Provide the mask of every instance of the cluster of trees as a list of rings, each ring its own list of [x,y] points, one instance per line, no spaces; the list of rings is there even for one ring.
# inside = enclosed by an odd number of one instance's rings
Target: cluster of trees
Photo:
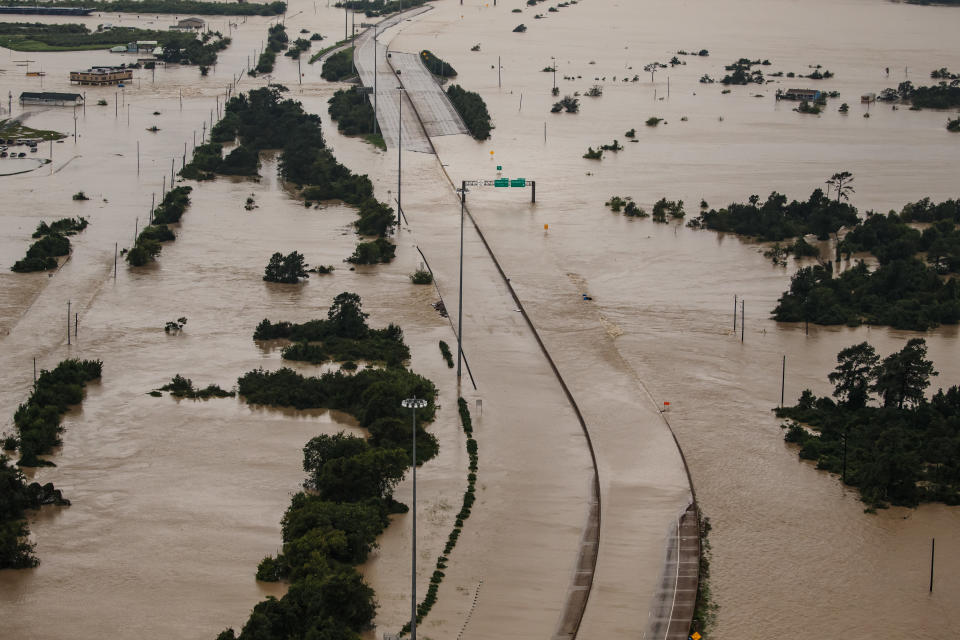
[[[375,119],[374,112],[367,95],[362,92],[355,86],[348,89],[337,90],[329,101],[328,111],[332,119],[337,122],[339,131],[346,135],[361,135],[375,132]]]
[[[724,68],[731,73],[724,76],[720,81],[723,85],[744,85],[752,83],[764,84],[763,72],[759,69],[753,69],[752,66],[769,66],[771,63],[767,60],[750,60],[746,58],[742,58]]]
[[[98,360],[83,360],[70,359],[62,361],[54,370],[41,372],[27,401],[19,406],[14,415],[14,422],[18,434],[15,441],[7,440],[4,445],[16,445],[21,455],[19,466],[52,466],[52,463],[41,461],[36,456],[47,454],[56,446],[61,444],[60,434],[64,431],[59,421],[69,406],[78,404],[82,401],[84,384],[101,377],[102,362]]]
[[[366,17],[384,16],[398,11],[402,9],[408,9],[423,5],[427,0],[341,0],[335,3],[335,6],[341,8],[345,7],[356,12],[364,12]]]
[[[333,82],[343,80],[356,74],[353,65],[353,59],[354,47],[350,46],[327,57],[324,61],[321,73],[321,77],[326,80]]]
[[[40,228],[45,226],[42,221],[33,236],[39,239],[27,248],[27,255],[14,263],[10,270],[19,273],[26,273],[32,271],[44,271],[57,268],[57,257],[70,254],[70,243],[65,234],[56,232],[47,227],[42,233]]]
[[[289,360],[306,361],[316,364],[332,361],[354,361],[383,362],[389,367],[400,366],[410,358],[409,348],[405,345],[401,328],[393,323],[384,329],[371,329],[366,322],[367,314],[362,311],[362,301],[356,293],[344,292],[335,297],[325,319],[316,319],[303,323],[280,322],[274,323],[265,318],[257,327],[253,336],[255,340],[285,339],[295,343],[283,349],[282,358]]]
[[[355,174],[338,162],[325,144],[318,115],[306,113],[299,102],[282,98],[282,88],[269,85],[232,98],[226,104],[224,117],[212,128],[211,143],[197,148],[192,161],[181,175],[202,178],[209,177],[211,173],[239,173],[243,167],[249,169],[262,149],[282,149],[279,162],[281,177],[295,185],[306,202],[339,199],[358,208],[359,219],[356,224],[359,234],[378,236],[374,241],[360,245],[350,261],[359,264],[389,262],[393,257],[396,247],[384,238],[392,230],[392,208],[373,199],[373,185],[367,176]],[[239,146],[221,160],[222,148],[219,144],[239,140]]]
[[[15,272],[29,272],[55,269],[58,265],[57,257],[69,254],[71,245],[67,236],[74,235],[88,227],[88,221],[82,217],[76,218],[62,218],[49,225],[44,222],[40,223],[31,237],[39,239],[29,247],[24,258],[16,262],[10,269]]]
[[[181,169],[179,173],[183,178],[197,180],[212,180],[218,173],[222,175],[257,176],[260,164],[258,150],[242,144],[237,146],[224,157],[222,151],[223,145],[218,142],[211,142],[195,147],[191,162]]]
[[[389,263],[395,256],[396,246],[385,238],[381,237],[371,241],[358,243],[353,254],[346,261],[352,264],[372,264]]]
[[[886,88],[878,95],[878,100],[891,102],[896,101],[908,102],[915,108],[949,109],[960,106],[960,78],[953,78],[946,69],[942,69],[951,77],[940,76],[940,70],[935,70],[930,77],[944,77],[938,84],[929,86],[915,87],[911,81],[901,82],[896,89]]]
[[[61,218],[48,225],[45,221],[41,221],[32,235],[33,238],[39,238],[47,235],[56,234],[67,236],[74,235],[82,231],[89,225],[89,221],[85,218],[81,216],[75,218]]]
[[[472,136],[478,140],[485,140],[489,138],[492,127],[490,116],[485,103],[478,93],[466,90],[458,85],[452,85],[447,90],[447,95],[453,105],[463,119]]]
[[[871,271],[863,261],[834,277],[833,262],[802,268],[792,277],[789,290],[783,293],[772,315],[778,321],[795,322],[804,321],[827,325],[845,324],[853,327],[862,324],[888,325],[898,329],[925,330],[941,324],[956,324],[960,319],[960,287],[956,279],[942,280],[935,271],[919,260],[912,258],[893,260]]]
[[[249,16],[256,15],[265,16],[280,15],[286,12],[286,3],[281,1],[261,3],[229,3],[194,0],[50,0],[44,4],[50,7],[78,7],[91,8],[99,12],[112,13],[156,14],[243,15]],[[21,6],[32,7],[37,4],[32,0],[9,0],[4,3],[8,6]]]
[[[631,196],[624,197],[614,196],[604,204],[614,212],[619,212],[622,210],[625,215],[629,217],[637,217],[644,218],[650,216],[643,208],[636,205]]]
[[[230,397],[235,396],[234,392],[224,390],[216,384],[210,384],[204,388],[195,388],[191,379],[176,374],[171,380],[171,382],[159,388],[159,391],[167,391],[173,396],[179,398],[202,399]]]
[[[155,259],[162,252],[162,243],[176,240],[176,236],[167,225],[178,222],[190,203],[189,197],[192,187],[186,186],[172,188],[166,193],[159,206],[154,209],[152,223],[144,228],[137,237],[133,248],[126,252],[125,258],[130,265],[136,267],[143,266]]]
[[[298,60],[301,54],[312,47],[312,41],[304,38],[297,38],[293,43],[285,54],[285,56]],[[313,35],[319,35],[318,33]]]
[[[932,377],[938,374],[928,359],[924,339],[913,338],[899,351],[881,360],[872,346],[865,342],[843,349],[837,356],[838,365],[828,378],[835,386],[833,397],[815,397],[809,389],[804,391],[796,406],[778,409],[777,416],[794,420],[787,426],[786,441],[800,445],[800,458],[815,460],[818,468],[840,474],[846,484],[857,487],[863,500],[874,508],[890,504],[912,506],[924,501],[942,501],[952,505],[960,504],[960,388],[953,386],[945,392],[941,389],[928,401],[924,395]]]
[[[748,203],[733,203],[719,210],[713,209],[701,212],[699,216],[689,221],[688,226],[695,228],[703,228],[724,232],[732,232],[766,241],[778,241],[807,234],[813,234],[823,241],[844,226],[855,226],[859,220],[856,209],[847,203],[831,199],[818,187],[805,202],[795,201],[787,203],[787,197],[774,191],[762,205],[758,195],[751,196]]]
[[[393,499],[393,490],[412,462],[410,412],[401,406],[401,400],[413,396],[428,400],[428,406],[417,411],[417,464],[433,458],[439,449],[435,438],[422,427],[434,419],[436,390],[431,382],[403,368],[367,369],[352,376],[337,372],[310,379],[285,368],[275,372],[253,371],[239,378],[239,391],[247,402],[297,408],[327,407],[352,413],[371,435],[369,440],[343,433],[314,437],[304,448],[305,488],[310,491],[295,494],[282,520],[283,547],[276,557],[266,557],[257,568],[258,580],[289,580],[289,591],[280,599],[270,597],[259,603],[238,635],[230,628],[219,635],[217,640],[254,640],[296,637],[325,638],[332,640],[358,640],[361,632],[369,628],[375,612],[374,593],[353,567],[365,561],[378,536],[389,523],[389,515],[407,510]],[[316,331],[357,336],[368,330],[357,297],[343,293],[328,314],[328,319],[300,325],[260,325],[270,336],[278,331],[307,336]]]
[[[33,554],[36,546],[28,540],[30,533],[25,517],[27,510],[38,509],[45,504],[70,505],[69,500],[63,498],[61,491],[55,488],[51,482],[41,486],[35,482],[27,484],[21,470],[12,464],[7,456],[0,454],[0,569],[16,569],[36,567],[40,562]]]
[[[154,210],[153,215],[153,224],[171,224],[179,222],[190,203],[189,195],[193,188],[189,186],[179,186],[170,190],[165,194],[163,199]]]
[[[666,223],[668,214],[671,219],[681,219],[685,216],[685,212],[682,200],[673,201],[669,201],[665,198],[662,198],[653,205],[652,214],[652,218],[654,222]]]
[[[551,108],[551,113],[558,113],[565,110],[568,113],[577,113],[579,110],[579,101],[577,98],[570,96],[566,96],[559,101],[553,104]]]
[[[437,391],[429,380],[400,367],[391,367],[383,369],[364,369],[351,376],[340,371],[326,373],[319,377],[304,377],[292,369],[284,368],[274,371],[255,370],[244,375],[238,381],[240,395],[249,403],[276,406],[287,406],[299,409],[325,408],[345,411],[357,417],[362,427],[367,427],[382,417],[399,417],[400,404],[403,399],[411,397],[425,398],[430,403],[427,408],[418,411],[418,423],[432,421],[434,415],[433,400]]]
[[[941,219],[921,232],[907,224],[902,217],[891,211],[888,215],[868,213],[863,223],[853,228],[838,245],[838,252],[845,253],[847,257],[856,252],[869,252],[876,256],[881,264],[886,264],[896,259],[907,259],[920,252],[925,252],[927,261],[938,273],[943,274],[960,272],[960,231],[951,219]]]
[[[168,63],[200,65],[202,74],[206,75],[206,69],[217,62],[217,54],[228,47],[231,43],[231,38],[222,36],[219,32],[207,32],[202,34],[199,39],[193,37],[189,34],[175,33],[187,36],[188,39],[164,43],[161,59]]]
[[[287,284],[297,284],[301,278],[309,278],[305,257],[296,250],[285,256],[279,252],[274,252],[265,268],[263,281]]]
[[[447,62],[439,58],[429,50],[423,50],[420,52],[422,64],[434,75],[444,78],[450,78],[454,77],[458,74],[453,67]]]

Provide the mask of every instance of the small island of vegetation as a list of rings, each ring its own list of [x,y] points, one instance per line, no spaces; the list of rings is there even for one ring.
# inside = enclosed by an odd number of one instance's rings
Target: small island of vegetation
[[[308,378],[286,368],[271,372],[256,369],[238,379],[239,393],[249,403],[279,407],[336,409],[353,415],[370,434],[369,439],[343,433],[316,436],[304,446],[305,491],[295,494],[282,520],[283,547],[276,556],[266,556],[257,569],[257,579],[268,581],[288,580],[289,588],[282,598],[269,597],[255,606],[239,637],[245,639],[274,634],[273,629],[283,629],[284,637],[358,638],[360,632],[370,627],[375,612],[374,593],[354,567],[365,562],[379,534],[389,525],[389,515],[408,510],[393,498],[393,491],[413,462],[410,441],[410,412],[400,406],[403,399],[414,397],[426,400],[427,406],[416,411],[417,465],[437,455],[437,439],[423,428],[435,418],[437,390],[429,380],[401,367],[367,368],[352,375],[339,371]],[[217,640],[230,640],[238,637],[233,628],[220,633]],[[351,317],[349,326],[358,326],[363,314]],[[472,505],[474,488],[471,483],[469,500]],[[475,456],[471,456],[472,469],[476,468]]]
[[[282,357],[287,360],[302,361],[318,364],[329,362],[363,361],[373,363],[383,363],[391,367],[400,366],[410,358],[409,348],[404,343],[402,330],[393,323],[383,329],[371,329],[366,322],[367,314],[362,311],[362,301],[356,293],[343,292],[335,297],[325,319],[316,319],[300,324],[285,322],[272,323],[266,318],[258,325],[254,333],[254,340],[286,339],[294,343],[282,349]]]
[[[57,258],[69,254],[71,247],[68,237],[85,229],[88,225],[88,221],[83,216],[76,218],[62,218],[49,225],[42,220],[31,237],[39,239],[28,248],[25,258],[17,261],[11,268],[12,271],[20,273],[56,269],[59,265]]]
[[[921,502],[936,501],[954,505],[960,504],[960,388],[953,386],[945,391],[941,389],[929,400],[924,396],[931,377],[937,375],[932,362],[926,359],[927,349],[924,339],[913,338],[899,351],[881,360],[873,347],[865,342],[844,349],[837,354],[837,368],[827,376],[835,386],[833,397],[817,397],[806,389],[795,406],[776,409],[776,416],[790,419],[785,436],[786,441],[798,445],[800,458],[816,461],[817,468],[841,475],[842,482],[858,489],[861,498],[872,509],[893,505],[914,506]]]
[[[394,220],[392,208],[373,199],[373,186],[367,175],[356,175],[337,161],[326,145],[322,134],[319,115],[306,113],[299,102],[282,98],[281,88],[268,86],[231,98],[227,103],[224,117],[213,127],[211,143],[196,148],[192,161],[181,172],[182,177],[204,179],[222,171],[225,162],[236,154],[239,159],[234,164],[243,167],[245,158],[256,158],[262,149],[280,149],[280,175],[294,186],[306,203],[337,199],[358,207],[359,220],[355,223],[359,234],[379,236],[372,240],[361,243],[348,261],[357,264],[375,264],[392,260],[396,247],[385,238],[392,230]],[[225,158],[221,158],[222,143],[230,143],[239,140],[239,146]]]
[[[451,102],[464,121],[472,137],[480,141],[488,139],[492,128],[491,119],[485,103],[478,93],[466,90],[458,85],[453,85],[448,88],[446,93]]]
[[[428,70],[433,74],[441,78],[451,78],[457,75],[456,70],[447,62],[439,58],[429,50],[420,51],[421,61]]]
[[[135,244],[126,254],[126,260],[131,266],[138,267],[143,266],[152,261],[161,253],[162,243],[175,240],[176,236],[167,225],[179,222],[190,203],[189,194],[193,188],[188,186],[179,186],[168,191],[158,206],[154,209],[151,224],[145,227],[137,237]]]

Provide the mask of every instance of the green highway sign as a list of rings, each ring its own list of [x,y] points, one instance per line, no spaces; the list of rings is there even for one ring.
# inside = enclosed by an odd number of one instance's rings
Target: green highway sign
[[[519,178],[510,180],[510,187],[526,187],[526,178]]]
[[[494,181],[494,187],[510,187],[510,178],[500,178],[495,180]]]

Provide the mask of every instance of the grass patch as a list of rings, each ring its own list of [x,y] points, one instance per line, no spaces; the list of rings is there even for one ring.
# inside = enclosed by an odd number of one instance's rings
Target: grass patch
[[[18,138],[41,139],[46,141],[64,139],[68,135],[50,130],[41,130],[32,128],[25,125],[14,119],[4,119],[0,121],[0,137],[7,139],[12,138]]]

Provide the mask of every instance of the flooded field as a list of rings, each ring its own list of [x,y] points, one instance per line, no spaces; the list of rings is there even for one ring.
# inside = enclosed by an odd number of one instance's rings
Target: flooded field
[[[439,155],[404,154],[404,208],[412,225],[401,232],[394,264],[351,271],[342,260],[354,250],[353,210],[336,204],[307,210],[277,182],[275,157],[264,157],[260,181],[224,179],[193,185],[192,204],[155,266],[132,271],[121,261],[114,278],[114,249],[129,246],[163,186],[202,133],[266,35],[268,18],[212,19],[211,28],[232,32],[233,41],[206,78],[189,66],[141,70],[125,89],[86,87],[87,108],[12,108],[30,126],[72,135],[35,153],[53,161],[25,175],[1,176],[5,205],[0,211],[0,265],[21,258],[39,221],[84,214],[92,225],[72,239],[74,255],[53,275],[0,272],[0,415],[7,431],[31,384],[33,359],[48,369],[67,356],[104,359],[104,377],[65,419],[64,447],[35,478],[63,489],[73,506],[41,510],[30,522],[41,564],[38,570],[0,573],[0,609],[6,633],[44,638],[98,638],[119,628],[144,638],[211,638],[227,626],[239,627],[255,602],[278,589],[253,580],[257,561],[280,545],[279,518],[302,479],[300,447],[317,433],[356,429],[349,416],[256,409],[234,399],[191,402],[146,395],[176,374],[227,388],[252,367],[280,367],[279,352],[258,349],[250,335],[261,318],[302,320],[320,315],[341,290],[360,293],[373,326],[400,323],[413,353],[412,368],[437,383],[443,407],[434,426],[442,453],[419,473],[424,584],[451,525],[465,480],[465,455],[455,413],[456,381],[437,353],[436,340],[455,341],[448,322],[433,312],[434,290],[408,284],[425,251],[449,309],[455,302],[459,205],[447,182],[503,175],[537,180],[537,205],[527,189],[474,189],[469,206],[600,440],[600,467],[611,519],[636,535],[602,542],[596,583],[617,611],[587,609],[581,638],[642,637],[650,603],[626,598],[656,588],[664,539],[661,517],[683,500],[686,478],[657,408],[670,401],[667,418],[687,456],[701,508],[714,524],[712,582],[719,614],[712,638],[739,639],[786,631],[800,638],[938,638],[958,620],[953,606],[960,595],[960,511],[935,504],[865,515],[855,492],[797,458],[770,411],[779,401],[781,357],[787,356],[786,402],[806,388],[827,394],[836,351],[867,339],[885,356],[918,334],[878,328],[823,328],[776,324],[768,316],[797,266],[773,267],[760,246],[722,235],[614,215],[602,205],[611,195],[631,196],[647,209],[659,198],[684,199],[689,217],[703,198],[713,207],[775,190],[801,200],[838,170],[853,172],[857,208],[885,211],[923,197],[955,198],[959,138],[945,130],[946,112],[898,110],[860,103],[858,96],[909,80],[924,85],[932,68],[960,69],[954,34],[960,9],[860,0],[833,3],[584,0],[554,12],[520,2],[443,1],[391,35],[390,50],[413,52],[428,48],[458,69],[457,83],[484,96],[497,128],[484,144],[460,135],[434,139]],[[483,406],[479,424],[482,493],[424,633],[449,638],[542,637],[553,632],[574,563],[589,494],[590,463],[579,428],[475,234],[467,233],[464,318],[465,347]],[[338,86],[320,80],[319,68],[279,56],[273,76],[241,79],[235,92],[277,81],[323,119],[327,141],[342,162],[371,178],[382,201],[396,191],[396,155],[338,135],[326,114],[326,101]],[[409,520],[399,516],[364,569],[380,601],[377,633],[396,630],[408,614]],[[67,71],[129,59],[103,52],[25,53],[0,50],[0,92],[69,91]],[[763,70],[806,73],[817,63],[837,74],[829,80],[777,79],[778,83],[731,88],[697,82],[741,57],[771,60]],[[294,288],[260,281],[270,253],[296,250],[337,270]],[[340,40],[344,11],[293,0],[285,22],[291,35],[303,28]],[[957,328],[945,327],[924,334],[938,372],[933,387],[960,384]],[[811,85],[840,93],[819,117],[794,113],[773,91]],[[553,58],[561,96],[601,84],[603,97],[582,97],[580,114],[550,114]],[[643,65],[702,47],[711,54],[658,72],[653,83]],[[746,299],[746,339],[732,333],[733,295]],[[585,150],[617,139],[628,148],[597,161],[582,159]],[[164,28],[173,17],[110,16],[109,22]],[[76,343],[66,346],[66,301],[80,317]],[[930,540],[938,539],[935,590],[927,593]],[[165,321],[187,316],[183,335],[164,334]],[[17,61],[27,59],[48,75],[27,79]],[[81,20],[93,27],[109,18],[95,15]],[[639,141],[630,145],[622,134],[633,127]],[[646,128],[651,115],[667,122]],[[81,189],[91,201],[70,200]]]

